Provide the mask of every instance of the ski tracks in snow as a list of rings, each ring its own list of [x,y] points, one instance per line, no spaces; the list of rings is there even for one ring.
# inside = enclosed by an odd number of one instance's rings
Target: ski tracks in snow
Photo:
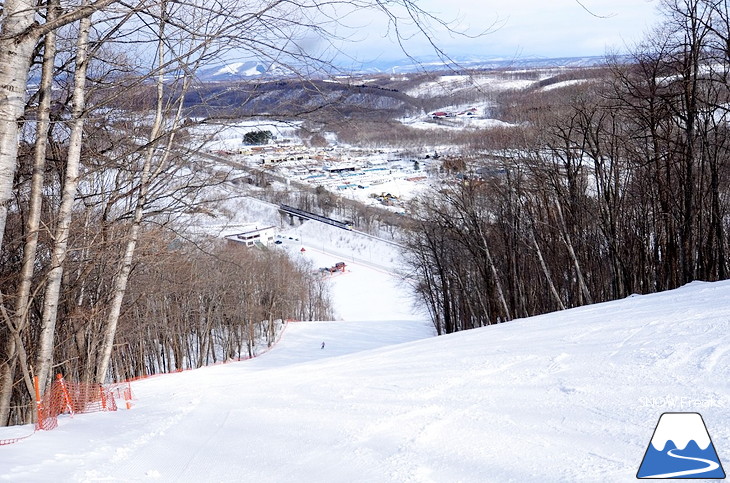
[[[151,420],[154,424],[143,433],[130,441],[121,434],[119,440],[128,442],[115,448],[110,456],[108,470],[104,467],[94,470],[85,472],[83,476],[79,481],[99,480],[110,481],[126,481],[134,475],[140,478],[156,478],[160,476],[159,469],[160,460],[156,457],[151,461],[144,455],[150,452],[151,448],[168,444],[168,434],[185,422],[201,403],[201,397],[191,397],[185,394],[173,394],[169,397],[173,401],[179,401],[172,412],[170,403],[159,406],[160,416],[157,420],[146,418],[138,424],[143,425]],[[124,414],[131,419],[136,419],[137,414],[133,410]],[[125,475],[124,479],[115,480],[116,475]],[[117,438],[111,438],[110,444],[114,442]]]

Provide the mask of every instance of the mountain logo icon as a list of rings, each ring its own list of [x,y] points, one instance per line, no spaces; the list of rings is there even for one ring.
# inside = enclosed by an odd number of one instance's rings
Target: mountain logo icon
[[[664,413],[660,417],[637,474],[637,479],[724,479],[726,475],[701,415],[697,413]]]

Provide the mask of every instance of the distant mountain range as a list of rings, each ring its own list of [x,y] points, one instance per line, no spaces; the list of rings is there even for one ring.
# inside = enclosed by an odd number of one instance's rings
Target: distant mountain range
[[[587,56],[582,57],[538,58],[492,57],[465,57],[450,59],[442,59],[435,57],[429,57],[396,61],[375,62],[362,66],[360,70],[364,73],[371,72],[394,73],[405,73],[423,71],[458,70],[475,70],[513,68],[577,67],[598,65],[606,61],[604,56]]]
[[[276,78],[287,77],[290,75],[289,71],[276,64],[266,64],[262,62],[254,61],[245,61],[243,62],[233,62],[225,64],[219,64],[208,66],[198,70],[198,76],[200,80],[207,81],[224,81],[242,79],[250,79],[259,77]]]
[[[486,58],[470,57],[451,59],[440,59],[435,57],[414,59],[406,59],[391,61],[376,61],[346,68],[333,69],[333,73],[341,74],[345,72],[355,75],[374,74],[402,74],[416,72],[451,70],[452,71],[517,68],[578,67],[584,67],[597,65],[606,61],[604,56],[587,56],[583,57],[538,58],[512,58],[498,57]],[[294,73],[289,69],[277,64],[268,64],[256,61],[246,61],[211,65],[199,70],[198,76],[201,81],[207,82],[241,80],[260,78],[264,78],[268,80],[292,77]],[[321,73],[319,77],[327,77],[327,73]]]

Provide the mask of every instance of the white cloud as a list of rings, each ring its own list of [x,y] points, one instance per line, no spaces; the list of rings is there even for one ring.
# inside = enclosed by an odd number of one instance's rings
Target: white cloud
[[[461,55],[550,56],[603,55],[608,47],[622,49],[638,42],[649,28],[658,22],[657,5],[659,0],[580,0],[513,0],[509,2],[486,0],[476,2],[472,0],[424,0],[417,3],[420,7],[447,21],[454,21],[455,28],[473,34],[499,26],[495,31],[475,39],[452,35],[442,29],[434,29],[435,43],[452,55]],[[396,45],[384,35],[387,27],[383,17],[374,13],[370,16],[360,15],[363,27],[357,32],[362,41],[342,47],[358,58],[398,58],[403,56]],[[414,56],[433,52],[422,36],[416,34],[404,44]]]

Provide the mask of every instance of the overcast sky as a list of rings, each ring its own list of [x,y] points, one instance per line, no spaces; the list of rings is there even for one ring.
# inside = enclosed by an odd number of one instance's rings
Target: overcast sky
[[[633,46],[642,38],[647,30],[658,23],[660,17],[657,8],[660,0],[419,0],[418,5],[442,19],[456,22],[457,29],[463,29],[474,35],[487,29],[491,32],[476,39],[450,35],[445,32],[435,32],[435,42],[452,57],[475,55],[482,57],[550,57],[604,55],[608,49],[625,50],[627,46]],[[382,60],[404,58],[398,48],[384,37],[385,23],[380,16],[357,28],[356,42],[344,48],[362,61],[377,59]],[[418,56],[434,53],[420,36],[407,42],[409,53]],[[361,13],[357,19],[350,19],[348,23],[366,22]]]

